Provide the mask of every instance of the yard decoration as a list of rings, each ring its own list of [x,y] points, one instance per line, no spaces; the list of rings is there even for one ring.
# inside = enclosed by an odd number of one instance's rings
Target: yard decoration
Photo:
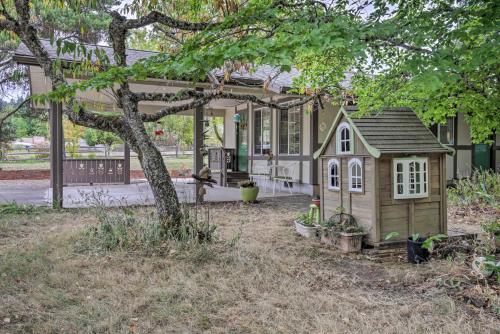
[[[342,253],[352,253],[361,251],[363,236],[366,234],[361,226],[358,225],[354,217],[349,214],[343,213],[341,208],[340,212],[334,215],[322,223],[320,230],[320,238],[323,243],[337,247]]]
[[[255,202],[257,198],[259,191],[259,187],[257,186],[256,185],[254,181],[250,180],[248,180],[244,181],[238,182],[238,186],[240,187],[241,200],[245,203],[251,202]]]
[[[342,106],[321,147],[313,156],[320,159],[321,171],[321,216],[325,219],[335,213],[335,208],[341,206],[345,207],[345,212],[353,216],[357,223],[367,232],[365,242],[376,247],[382,244],[403,242],[413,233],[424,235],[443,234],[447,232],[446,176],[446,154],[453,153],[452,149],[441,144],[410,108],[387,108],[376,114],[359,116],[357,106]],[[398,232],[398,237],[385,241],[383,236],[390,232]]]

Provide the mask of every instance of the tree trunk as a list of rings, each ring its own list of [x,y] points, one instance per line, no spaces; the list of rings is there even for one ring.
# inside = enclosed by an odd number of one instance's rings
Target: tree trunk
[[[123,102],[123,108],[125,116],[125,122],[129,130],[125,136],[129,144],[137,153],[146,178],[148,180],[154,196],[156,209],[158,217],[164,226],[165,230],[176,233],[180,223],[181,213],[178,197],[173,183],[160,153],[147,133],[143,122],[137,108],[137,102],[128,100],[124,95]]]

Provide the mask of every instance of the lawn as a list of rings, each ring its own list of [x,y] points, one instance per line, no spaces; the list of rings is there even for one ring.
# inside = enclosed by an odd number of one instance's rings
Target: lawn
[[[440,283],[469,272],[460,260],[436,260],[421,266],[411,265],[397,259],[381,261],[360,255],[345,256],[315,241],[303,239],[295,234],[291,222],[296,213],[304,208],[303,197],[293,201],[276,203],[272,200],[253,205],[233,204],[211,204],[210,215],[217,226],[217,241],[211,244],[185,247],[164,245],[161,250],[119,250],[103,252],[84,251],[78,246],[83,237],[83,230],[97,222],[94,210],[63,210],[33,209],[26,212],[3,213],[0,217],[0,332],[17,333],[77,332],[150,333],[180,332],[199,333],[323,333],[346,332],[422,333],[427,332],[453,333],[492,332],[500,327],[500,320],[490,308],[479,308],[465,303],[463,297]],[[151,208],[135,208],[134,215],[145,217]],[[491,300],[498,302],[498,296],[490,296]]]

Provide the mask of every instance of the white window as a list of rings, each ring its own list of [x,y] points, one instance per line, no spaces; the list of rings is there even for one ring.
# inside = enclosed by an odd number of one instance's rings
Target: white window
[[[328,161],[328,189],[336,190],[340,190],[340,165],[338,160],[336,159],[332,159]]]
[[[352,154],[353,152],[353,143],[351,129],[350,125],[346,122],[343,122],[338,126],[337,131],[336,139],[337,144],[336,146],[337,150],[337,154]]]
[[[261,109],[255,110],[254,131],[254,154],[259,155],[269,154],[271,147],[271,110],[268,108],[263,108]]]
[[[349,160],[348,166],[349,190],[349,191],[354,192],[362,192],[363,190],[363,169],[362,171],[363,166],[361,160],[357,158],[354,158]]]
[[[394,189],[394,199],[415,198],[428,197],[428,158],[402,158],[402,159],[393,159]]]
[[[281,110],[280,113],[279,145],[279,154],[290,155],[296,155],[300,153],[300,117],[301,107],[294,107],[287,110]],[[289,102],[291,103],[295,101]]]

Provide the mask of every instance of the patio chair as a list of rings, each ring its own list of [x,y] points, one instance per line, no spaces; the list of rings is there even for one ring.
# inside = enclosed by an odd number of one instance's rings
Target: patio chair
[[[299,180],[295,178],[295,171],[298,164],[294,163],[287,166],[280,166],[280,168],[276,169],[276,175],[273,175],[273,197],[275,194],[276,184],[280,182],[280,190],[282,186],[282,185],[286,184],[291,195],[292,193],[291,184],[299,182]]]
[[[258,166],[254,168],[253,168],[252,172],[249,175],[250,179],[254,181],[258,184],[259,186],[262,180],[263,182],[264,188],[264,192],[267,192],[267,181],[269,181],[271,177],[271,166]]]

